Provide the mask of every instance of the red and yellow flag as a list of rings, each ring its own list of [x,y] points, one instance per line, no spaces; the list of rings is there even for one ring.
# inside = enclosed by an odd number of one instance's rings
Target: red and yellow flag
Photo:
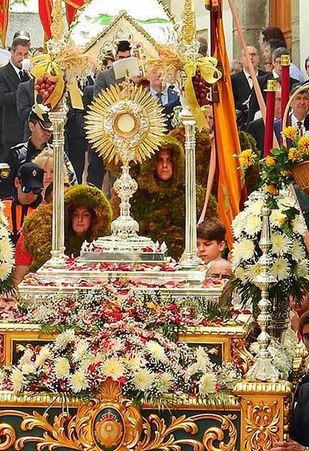
[[[2,44],[2,47],[5,48],[6,46],[6,38],[8,25],[9,13],[9,0],[0,0],[0,36]]]
[[[66,4],[66,14],[69,27],[74,20],[77,10],[84,6],[85,0],[65,0]]]
[[[40,19],[45,33],[45,40],[49,40],[51,38],[51,34],[52,14],[53,0],[39,0],[38,7]]]
[[[227,231],[226,238],[230,248],[233,241],[231,225],[233,219],[239,212],[242,204],[246,197],[246,189],[243,171],[237,168],[239,167],[238,159],[232,156],[241,152],[237,126],[235,108],[233,97],[231,81],[230,66],[226,49],[222,17],[222,0],[216,1],[216,8],[210,8],[211,20],[212,56],[218,59],[218,66],[223,73],[223,77],[217,83],[219,94],[219,99],[218,103],[214,103],[214,124],[217,155],[218,177],[218,202],[219,214],[221,221],[225,224]]]

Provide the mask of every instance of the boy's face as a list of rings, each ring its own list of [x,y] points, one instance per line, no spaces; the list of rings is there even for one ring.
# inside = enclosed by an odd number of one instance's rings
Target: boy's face
[[[224,241],[219,242],[215,240],[208,240],[201,238],[197,238],[197,251],[198,257],[200,257],[205,263],[209,263],[211,261],[216,259],[221,258],[221,254],[224,249],[225,245]]]

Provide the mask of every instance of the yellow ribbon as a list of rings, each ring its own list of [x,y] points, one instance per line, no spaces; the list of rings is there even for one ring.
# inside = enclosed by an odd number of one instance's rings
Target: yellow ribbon
[[[197,100],[194,88],[192,78],[197,74],[195,73],[199,70],[203,79],[209,84],[213,84],[219,80],[222,76],[222,73],[216,67],[217,63],[217,59],[212,57],[204,57],[194,61],[188,61],[185,65],[184,69],[187,77],[185,85],[185,96],[188,104],[195,118],[197,124],[197,128],[200,130],[207,127],[207,121],[201,108]]]

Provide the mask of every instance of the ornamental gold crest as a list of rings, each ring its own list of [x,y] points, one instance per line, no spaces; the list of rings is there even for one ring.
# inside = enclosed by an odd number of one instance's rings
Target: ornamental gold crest
[[[134,448],[140,438],[142,427],[142,418],[140,412],[132,404],[129,400],[123,398],[118,383],[108,380],[103,386],[101,392],[98,397],[86,405],[81,406],[76,417],[80,419],[80,427],[78,427],[80,438],[83,437],[82,443],[87,444],[88,451],[123,451]],[[87,417],[87,422],[84,421]]]

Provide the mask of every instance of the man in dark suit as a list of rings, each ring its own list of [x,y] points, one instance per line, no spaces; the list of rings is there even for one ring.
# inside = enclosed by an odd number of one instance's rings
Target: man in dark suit
[[[265,127],[263,118],[259,118],[249,123],[247,127],[247,132],[251,134],[255,139],[257,144],[257,148],[260,152],[262,156],[263,155],[264,143]],[[276,91],[275,104],[275,119],[280,120],[281,114],[281,92],[280,88]],[[276,132],[275,128],[274,126],[274,129]]]
[[[102,90],[106,90],[110,85],[114,85],[122,82],[125,79],[116,79],[115,74],[113,67],[109,68],[98,73],[95,81],[94,92],[94,97],[96,97]],[[127,58],[129,58],[131,53],[131,47],[129,41],[119,41],[117,47],[115,59],[117,60]]]
[[[11,59],[9,63],[0,69],[0,106],[2,109],[2,134],[3,154],[2,159],[6,160],[10,148],[23,140],[24,129],[22,120],[20,118],[17,113],[16,98],[18,86],[21,82],[29,79],[29,76],[22,69],[22,61],[28,57],[29,47],[29,41],[18,38],[13,41],[11,49]]]
[[[300,383],[300,387],[295,397],[296,404],[294,409],[290,426],[290,435],[291,439],[286,442],[275,443],[271,451],[304,451],[309,450],[309,392],[308,373]],[[307,351],[309,351],[309,313],[308,311],[301,316],[299,323],[299,328],[298,330],[301,336]]]
[[[240,129],[243,129],[247,122],[248,106],[248,101],[253,85],[252,77],[250,75],[248,63],[246,59],[244,51],[242,51],[242,56],[243,70],[237,73],[233,74],[231,78],[235,107],[239,114],[238,113],[239,120],[238,124]],[[259,77],[267,74],[266,72],[258,69],[259,60],[259,56],[258,52],[256,48],[252,46],[248,46],[247,48],[250,58],[252,64],[258,78]]]
[[[278,79],[281,84],[281,56],[286,55],[290,55],[290,51],[287,48],[281,47],[274,50],[273,55],[273,63],[274,69],[270,72],[263,76],[258,78],[258,80],[265,102],[266,100],[266,92],[268,80]],[[254,89],[250,98],[249,104],[248,121],[249,123],[255,119],[255,114],[260,110],[258,103],[256,95]],[[299,83],[298,80],[291,77],[290,80],[290,91],[293,87],[293,86]]]

